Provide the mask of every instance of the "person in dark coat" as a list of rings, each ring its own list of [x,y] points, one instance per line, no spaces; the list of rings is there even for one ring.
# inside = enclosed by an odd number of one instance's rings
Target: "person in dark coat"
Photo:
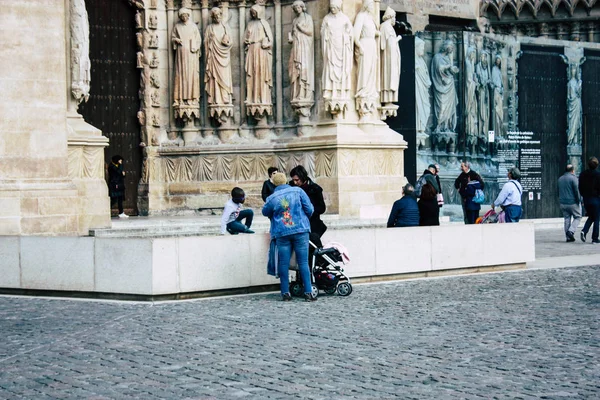
[[[419,209],[416,196],[414,193],[414,187],[410,184],[406,184],[403,188],[403,197],[395,202],[394,203],[387,222],[387,228],[398,227],[419,226]]]
[[[123,158],[119,155],[112,156],[112,161],[108,168],[109,182],[108,181],[109,190],[109,194],[111,201],[111,209],[115,202],[118,206],[119,218],[129,218],[124,212],[123,205],[123,201],[125,197],[125,173],[123,167]]]
[[[588,162],[588,169],[581,173],[579,177],[579,189],[588,218],[585,223],[580,234],[580,238],[585,243],[587,234],[593,223],[592,238],[592,243],[600,243],[599,235],[600,213],[600,171],[598,171],[599,160],[595,157],[591,157]]]
[[[275,189],[275,185],[272,181],[273,175],[279,171],[276,167],[269,167],[268,169],[268,173],[269,179],[265,180],[261,191],[261,196],[264,202],[266,202],[266,199],[273,193]]]
[[[485,185],[482,179],[479,174],[469,168],[471,167],[470,162],[465,161],[461,163],[461,173],[456,179],[454,185],[458,191],[461,197],[461,201],[464,215],[464,221],[466,225],[468,222],[467,216],[466,201],[467,201],[466,194],[466,189],[470,179],[472,181],[476,180],[480,182],[481,188],[483,190]]]
[[[481,181],[477,180],[470,180],[470,177],[465,192],[466,198],[465,207],[467,215],[467,224],[475,224],[479,214],[482,205],[473,201],[477,189],[482,189]]]
[[[311,234],[311,239],[318,247],[322,247],[320,239],[327,229],[327,227],[321,219],[321,215],[326,212],[326,206],[323,195],[323,189],[309,178],[306,170],[302,165],[298,165],[290,171],[290,176],[292,179],[289,184],[293,186],[301,187],[308,196],[314,208],[314,212],[310,218]]]
[[[435,188],[431,184],[427,183],[422,188],[420,197],[418,202],[419,218],[419,226],[435,226],[440,225],[439,220],[439,206],[437,200]]]

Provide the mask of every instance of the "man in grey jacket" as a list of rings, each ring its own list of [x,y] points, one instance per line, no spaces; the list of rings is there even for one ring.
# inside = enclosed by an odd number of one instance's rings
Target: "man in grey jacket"
[[[558,187],[560,208],[564,218],[564,228],[566,236],[566,242],[574,242],[575,240],[574,234],[581,220],[582,215],[580,202],[581,202],[578,186],[578,181],[575,176],[574,165],[568,164],[564,173],[558,180]]]

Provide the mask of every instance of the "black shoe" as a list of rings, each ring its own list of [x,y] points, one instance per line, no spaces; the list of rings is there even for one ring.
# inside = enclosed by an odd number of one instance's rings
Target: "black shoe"
[[[575,240],[574,235],[574,233],[569,231],[566,232],[567,239],[571,239]]]
[[[304,296],[306,302],[312,302],[317,301],[317,296],[316,296],[311,293],[305,293]]]
[[[286,293],[282,295],[282,301],[292,301],[292,297],[290,293]]]
[[[575,242],[576,239],[574,237],[570,237],[566,239],[567,244],[568,243],[571,242]]]
[[[249,234],[254,234],[255,232],[253,230],[247,229],[243,232]]]
[[[586,242],[586,233],[582,231],[580,233],[580,239],[583,241],[581,242]]]
[[[599,244],[600,242],[600,240],[598,239],[594,239],[593,241],[592,239],[592,244]]]

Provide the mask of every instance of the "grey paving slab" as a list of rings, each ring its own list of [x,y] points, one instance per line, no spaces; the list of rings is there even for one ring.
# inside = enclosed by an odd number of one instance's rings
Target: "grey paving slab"
[[[316,303],[280,302],[275,293],[156,304],[80,301],[33,298],[0,297],[0,398],[52,399],[375,399],[527,399],[600,398],[600,266],[536,270],[406,281],[356,286],[351,297],[320,297]]]

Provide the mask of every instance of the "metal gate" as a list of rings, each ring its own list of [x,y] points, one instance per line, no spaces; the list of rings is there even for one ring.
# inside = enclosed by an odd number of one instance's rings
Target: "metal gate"
[[[127,213],[137,215],[137,192],[141,171],[140,130],[136,116],[140,104],[138,96],[139,84],[139,73],[136,67],[136,46],[135,11],[125,0],[85,0],[89,18],[90,32],[91,84],[90,97],[87,103],[82,103],[79,107],[79,111],[87,122],[100,129],[111,141],[105,151],[105,160],[108,166],[113,155],[118,154],[124,158],[124,166],[126,174],[126,196],[124,207]]]
[[[566,108],[567,84],[567,68],[560,56],[563,48],[521,45],[522,54],[518,63],[518,125],[520,131],[532,131],[540,134],[541,141],[542,167],[542,188],[539,201],[535,192],[533,201],[528,199],[529,193],[524,193],[522,201],[523,206],[524,218],[546,218],[557,217],[561,216],[558,200],[557,180],[564,171],[567,161],[567,112]]]
[[[583,118],[583,165],[586,169],[587,161],[592,156],[600,157],[600,51],[586,49],[584,53],[586,60],[582,66],[582,75],[583,85],[582,96]]]

